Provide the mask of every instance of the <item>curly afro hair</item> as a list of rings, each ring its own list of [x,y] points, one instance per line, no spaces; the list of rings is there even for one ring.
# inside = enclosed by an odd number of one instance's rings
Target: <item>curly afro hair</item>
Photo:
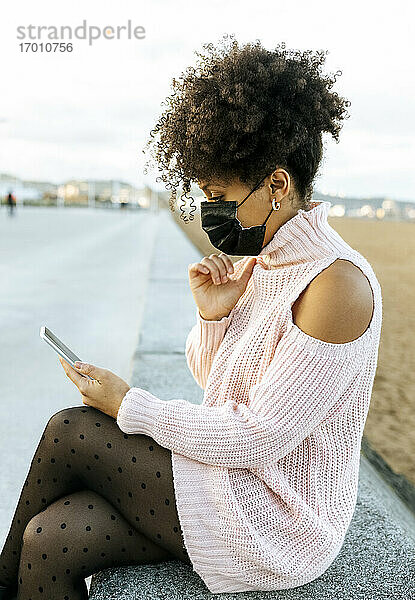
[[[185,206],[193,182],[212,179],[228,183],[237,180],[253,188],[260,176],[265,177],[279,167],[286,169],[293,181],[298,202],[307,209],[312,196],[313,185],[323,153],[322,132],[330,132],[337,143],[342,119],[349,117],[345,108],[351,103],[330,90],[342,71],[337,71],[333,77],[322,75],[320,71],[328,51],[286,50],[284,41],[273,50],[266,50],[258,40],[240,47],[233,34],[224,34],[216,49],[211,43],[203,44],[204,53],[195,52],[199,59],[195,67],[189,66],[179,78],[172,80],[173,93],[163,102],[166,108],[151,131],[145,147],[149,147],[162,175],[158,177],[171,192],[169,204],[173,212],[176,201],[176,191],[180,184],[183,190],[181,196]],[[187,222],[183,206],[180,217]],[[150,164],[151,160],[146,162],[144,172]],[[194,213],[197,207],[191,204]]]

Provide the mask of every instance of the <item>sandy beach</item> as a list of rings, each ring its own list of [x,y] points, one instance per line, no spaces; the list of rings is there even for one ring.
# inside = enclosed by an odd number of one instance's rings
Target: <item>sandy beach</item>
[[[381,285],[383,302],[383,321],[378,363],[370,407],[364,430],[364,434],[370,443],[396,473],[401,473],[415,485],[415,437],[413,433],[415,429],[415,386],[414,355],[415,307],[413,302],[415,283],[414,257],[415,253],[415,225],[409,222],[375,221],[346,218],[329,218],[329,223],[351,246],[359,251],[371,264]]]

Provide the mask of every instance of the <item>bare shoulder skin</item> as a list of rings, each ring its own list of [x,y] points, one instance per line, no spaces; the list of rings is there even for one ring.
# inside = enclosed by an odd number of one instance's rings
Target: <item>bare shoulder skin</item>
[[[332,343],[343,343],[355,340],[365,332],[371,321],[374,307],[372,290],[368,279],[360,269],[348,260],[338,259],[316,276],[299,296],[292,306],[293,321],[305,333],[315,338]]]

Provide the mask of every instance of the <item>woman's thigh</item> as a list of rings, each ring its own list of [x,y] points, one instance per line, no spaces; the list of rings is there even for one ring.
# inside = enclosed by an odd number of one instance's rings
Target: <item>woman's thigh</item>
[[[51,417],[45,429],[43,443],[39,445],[35,458],[46,454],[51,470],[75,477],[83,487],[95,491],[105,498],[122,513],[125,518],[134,528],[181,560],[190,564],[190,560],[185,548],[175,500],[170,450],[161,446],[150,437],[139,434],[126,434],[121,431],[115,419],[92,407],[81,405],[60,410]],[[49,462],[53,456],[54,462]]]

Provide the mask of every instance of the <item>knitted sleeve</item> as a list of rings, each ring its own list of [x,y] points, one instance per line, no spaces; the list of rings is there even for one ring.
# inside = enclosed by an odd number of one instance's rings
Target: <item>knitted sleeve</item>
[[[186,340],[185,349],[185,353],[187,364],[194,378],[201,388],[205,389],[207,380],[211,367],[214,358],[222,341],[231,320],[231,315],[226,316],[219,320],[215,320],[209,321],[202,318],[197,307],[196,307],[196,324],[191,330]]]
[[[189,333],[186,340],[185,347],[185,354],[188,367],[199,386],[203,389],[205,389],[212,363],[232,318],[232,312],[228,315],[219,320],[208,321],[202,318],[196,306],[196,323]],[[233,263],[234,271],[233,275],[237,275],[244,266],[247,256]]]
[[[362,353],[367,348],[357,340],[342,344],[329,343],[309,336],[292,323],[277,345],[273,358],[260,382],[252,386],[246,403],[237,403],[231,396],[219,407],[192,404],[183,399],[161,400],[149,392],[138,387],[132,387],[123,398],[116,421],[123,433],[140,433],[150,436],[159,444],[187,457],[205,463],[230,468],[263,468],[288,454],[306,438],[333,411],[341,410],[341,397],[349,385],[359,385],[355,380],[364,363]]]

